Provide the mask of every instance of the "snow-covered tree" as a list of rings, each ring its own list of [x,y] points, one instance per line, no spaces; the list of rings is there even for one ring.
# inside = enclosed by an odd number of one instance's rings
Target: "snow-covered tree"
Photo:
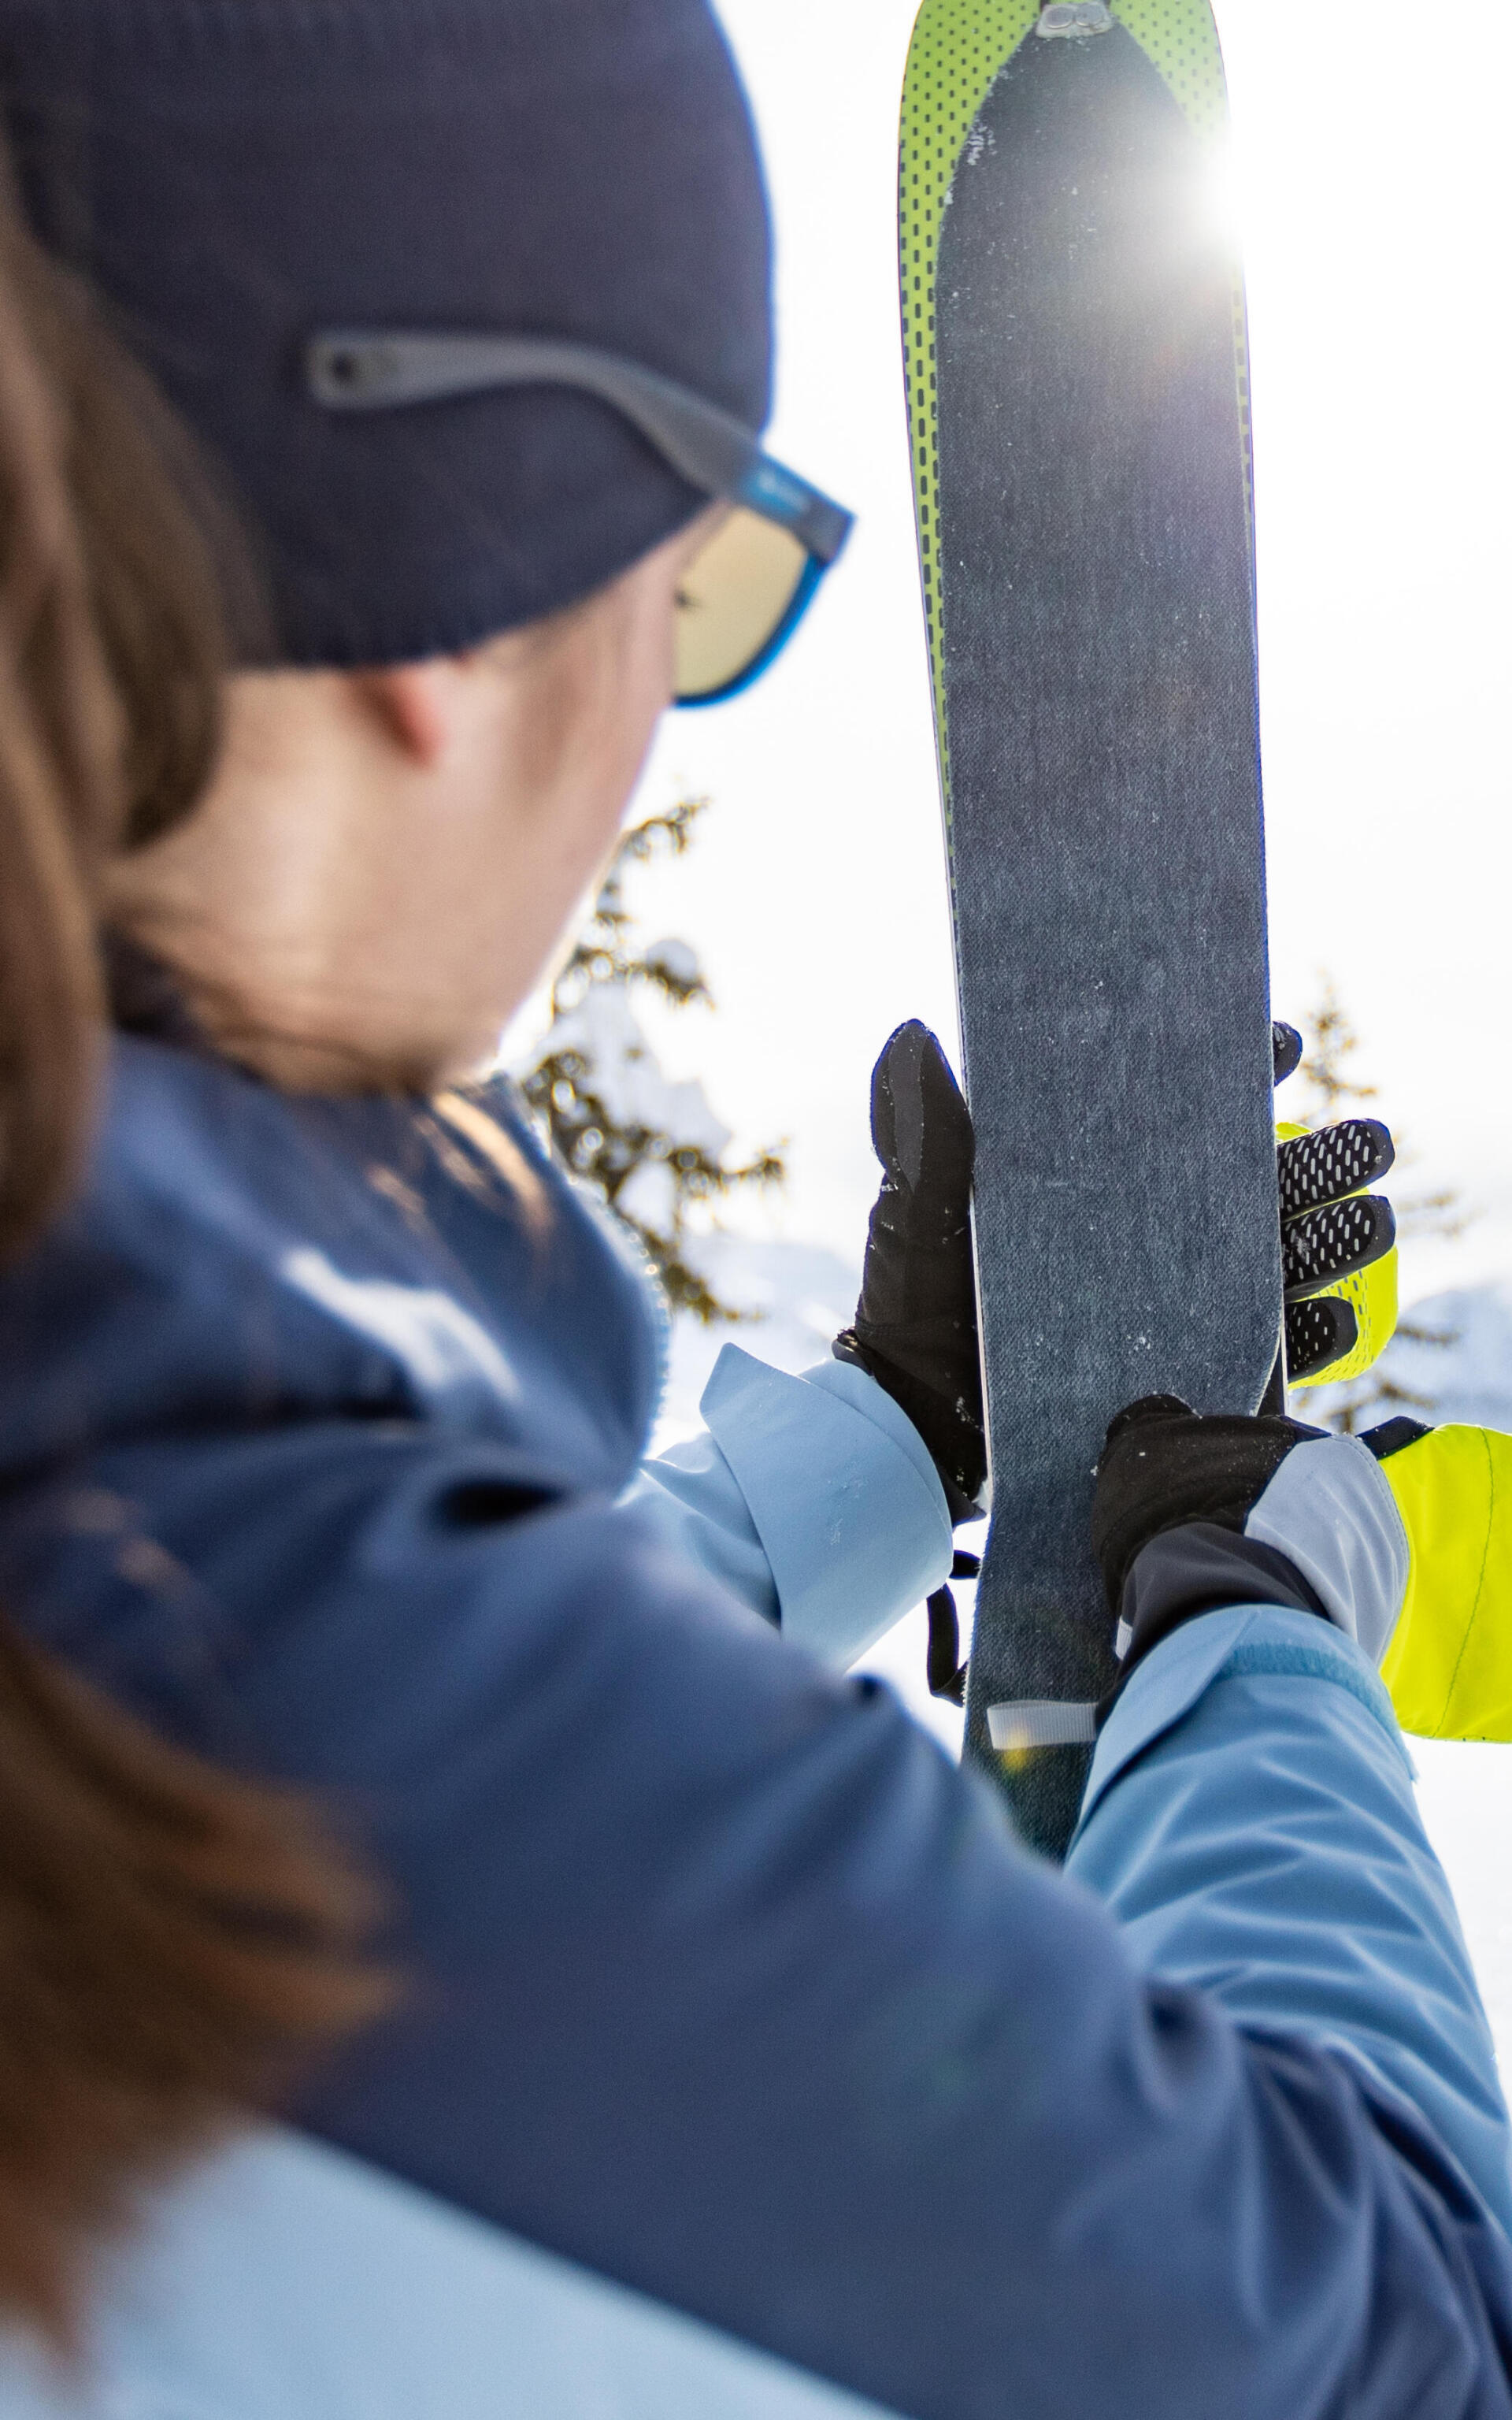
[[[713,1112],[700,1081],[668,1079],[637,1016],[636,993],[648,991],[675,1008],[713,1002],[695,952],[685,940],[670,937],[641,947],[624,891],[627,870],[660,856],[685,854],[706,799],[685,799],[628,830],[615,853],[582,933],[553,987],[551,1025],[520,1078],[527,1100],[548,1126],[559,1155],[639,1236],[663,1284],[671,1306],[706,1322],[739,1320],[752,1315],[721,1302],[698,1263],[698,1238],[710,1230],[716,1206],[742,1188],[781,1185],[786,1173],[779,1148],[767,1148],[745,1163],[728,1158],[732,1132]]]
[[[1353,1067],[1362,1044],[1332,977],[1323,975],[1318,1001],[1303,1023],[1305,1050],[1295,1082],[1300,1098],[1289,1088],[1280,1103],[1283,1117],[1315,1127],[1371,1108],[1378,1097],[1378,1086],[1362,1079]],[[1413,1356],[1412,1385],[1400,1367],[1406,1357],[1388,1352],[1357,1379],[1301,1400],[1304,1418],[1320,1411],[1327,1425],[1353,1435],[1397,1415],[1432,1416],[1437,1395],[1424,1390],[1422,1356]],[[1455,1188],[1402,1196],[1388,1184],[1400,1239],[1449,1238],[1461,1233],[1469,1218]],[[1461,1342],[1458,1327],[1432,1325],[1410,1313],[1399,1319],[1395,1336],[1412,1346],[1445,1351]],[[1412,1160],[1399,1132],[1396,1133],[1398,1169]]]

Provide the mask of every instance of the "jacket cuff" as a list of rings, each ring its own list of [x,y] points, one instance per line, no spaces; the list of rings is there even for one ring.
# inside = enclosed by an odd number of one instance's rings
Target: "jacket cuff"
[[[1409,1578],[1410,1552],[1405,1527],[1383,1468],[1359,1438],[1337,1435],[1304,1441],[1286,1457],[1245,1520],[1245,1538],[1277,1548],[1314,1590],[1328,1619],[1379,1666],[1396,1624]]]
[[[1154,1743],[1181,1721],[1214,1684],[1229,1672],[1256,1669],[1334,1683],[1349,1692],[1375,1716],[1411,1775],[1412,1768],[1386,1689],[1359,1649],[1313,1614],[1253,1602],[1190,1620],[1151,1652],[1119,1696],[1099,1735],[1077,1824],[1077,1838],[1110,1788]]]
[[[1294,1564],[1275,1547],[1212,1521],[1194,1521],[1159,1533],[1136,1556],[1124,1585],[1115,1649],[1122,1668],[1120,1690],[1143,1660],[1163,1639],[1190,1620],[1237,1605],[1271,1604],[1327,1619],[1326,1608]]]
[[[873,1379],[857,1367],[831,1360],[800,1377],[775,1371],[732,1344],[724,1346],[700,1404],[702,1417],[740,1488],[776,1583],[783,1633],[841,1668],[850,1664],[948,1576],[954,1548],[949,1508],[933,1462],[912,1425]]]

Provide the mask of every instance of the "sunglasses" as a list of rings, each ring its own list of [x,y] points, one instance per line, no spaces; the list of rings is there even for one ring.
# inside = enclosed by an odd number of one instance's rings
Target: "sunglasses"
[[[681,706],[711,706],[733,696],[760,676],[790,639],[847,538],[854,516],[767,455],[747,427],[690,391],[622,358],[558,339],[455,333],[363,331],[322,332],[305,349],[305,375],[312,398],[330,411],[378,411],[517,386],[551,384],[585,391],[619,411],[690,485],[731,508],[683,574],[677,601],[675,697]]]

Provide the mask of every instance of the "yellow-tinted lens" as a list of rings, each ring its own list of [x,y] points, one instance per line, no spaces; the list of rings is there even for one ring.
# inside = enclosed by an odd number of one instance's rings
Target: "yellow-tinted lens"
[[[739,506],[732,511],[683,575],[679,591],[676,631],[676,697],[685,703],[709,697],[730,687],[760,658],[790,610],[808,566],[808,551],[789,531]]]

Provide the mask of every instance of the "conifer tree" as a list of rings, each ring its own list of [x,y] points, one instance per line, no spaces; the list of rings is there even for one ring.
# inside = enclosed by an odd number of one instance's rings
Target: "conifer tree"
[[[1357,1075],[1352,1064],[1362,1045],[1331,975],[1323,974],[1319,1000],[1302,1026],[1306,1048],[1297,1076],[1305,1098],[1300,1106],[1288,1099],[1282,1104],[1285,1115],[1314,1128],[1349,1115],[1377,1100],[1379,1089]],[[1432,1415],[1434,1397],[1405,1385],[1393,1370],[1390,1350],[1359,1378],[1326,1393],[1321,1406],[1331,1426],[1353,1435],[1399,1414]],[[1468,1218],[1456,1188],[1401,1196],[1389,1187],[1400,1239],[1450,1238],[1463,1232]],[[1459,1342],[1459,1330],[1434,1326],[1410,1315],[1398,1320],[1396,1338],[1428,1349],[1446,1349]],[[1399,1133],[1396,1133],[1398,1169],[1411,1159]],[[1304,1397],[1301,1407],[1307,1416],[1309,1399]]]
[[[552,989],[552,1023],[520,1082],[527,1100],[548,1129],[558,1155],[637,1235],[661,1280],[670,1306],[709,1323],[752,1316],[721,1301],[698,1264],[697,1238],[710,1230],[716,1207],[745,1187],[780,1186],[786,1172],[779,1147],[767,1148],[743,1163],[728,1159],[731,1132],[714,1114],[699,1081],[671,1082],[664,1075],[636,1014],[636,991],[649,992],[677,1009],[714,1003],[696,954],[685,940],[669,938],[641,947],[624,887],[629,868],[686,853],[707,799],[690,799],[647,818],[625,834],[609,867],[587,923]]]

